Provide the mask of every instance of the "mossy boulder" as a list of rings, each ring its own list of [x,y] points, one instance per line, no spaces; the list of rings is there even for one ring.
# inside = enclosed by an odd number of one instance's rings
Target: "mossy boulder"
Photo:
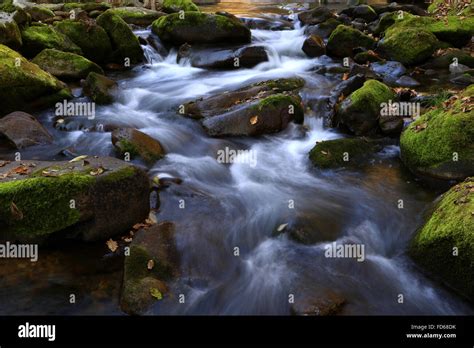
[[[242,103],[255,101],[256,98],[263,98],[275,94],[291,92],[296,93],[304,86],[305,82],[302,78],[284,78],[264,81],[252,84],[233,91],[229,91],[205,98],[201,98],[184,104],[184,115],[197,119],[221,114],[233,107]]]
[[[305,34],[314,35],[312,34],[317,35],[323,38],[328,38],[331,34],[338,26],[342,24],[340,21],[334,18],[331,18],[327,20],[326,21],[316,25],[307,27],[305,31]]]
[[[404,20],[407,19],[414,17],[413,15],[407,12],[401,11],[402,12],[398,11],[399,12],[387,12],[382,14],[379,21],[375,27],[374,29],[374,33],[378,35],[383,34],[384,34],[387,29],[395,24]]]
[[[162,5],[162,10],[167,13],[173,13],[181,11],[200,11],[197,5],[196,5],[190,0],[163,0]]]
[[[378,18],[378,16],[374,9],[370,6],[365,4],[360,4],[362,5],[355,6],[353,9],[352,14],[353,18],[360,18],[367,22],[371,22]]]
[[[22,42],[21,33],[18,26],[16,22],[12,16],[2,15],[0,12],[0,44],[5,45],[15,50],[17,50],[22,46]]]
[[[409,248],[409,255],[434,278],[442,281],[459,292],[474,303],[474,213],[474,178],[467,178],[465,181],[453,187],[443,195],[437,203],[433,212],[424,225],[413,239]]]
[[[335,169],[345,167],[360,167],[366,165],[373,157],[375,153],[381,151],[385,143],[381,140],[358,138],[342,138],[318,142],[309,153],[309,157],[313,165],[321,169]]]
[[[123,286],[120,302],[122,310],[129,314],[136,315],[143,314],[156,302],[162,300],[166,297],[168,290],[165,282],[171,280],[179,275],[179,255],[177,251],[175,238],[175,226],[170,222],[163,222],[146,229],[139,230],[136,234],[130,247],[130,254],[125,256]]]
[[[303,25],[315,25],[336,17],[333,11],[328,8],[329,7],[324,6],[320,6],[313,9],[301,12],[298,14],[298,18]]]
[[[144,220],[149,215],[149,179],[143,171],[124,162],[113,158],[91,158],[86,161],[68,162],[51,162],[33,161],[11,162],[0,169],[1,174],[9,174],[0,179],[0,211],[1,239],[16,241],[45,241],[48,237],[63,238],[76,238],[84,240],[103,240],[115,235],[126,232],[135,224]],[[19,166],[23,175],[18,174]]]
[[[103,75],[99,74],[95,72],[90,72],[87,77],[84,83],[83,89],[85,94],[98,104],[108,104],[112,103],[114,99],[113,94],[117,87],[117,83]]]
[[[0,4],[0,11],[8,13],[12,13],[13,12],[17,9],[17,6],[13,4],[13,0],[5,0],[1,3]]]
[[[327,47],[328,54],[338,57],[349,57],[353,56],[353,49],[360,47],[371,49],[375,44],[375,40],[371,37],[367,35],[356,29],[343,25],[339,25],[331,34],[328,40]]]
[[[384,84],[376,80],[367,80],[363,86],[352,93],[342,102],[335,116],[335,124],[352,133],[359,135],[366,135],[378,133],[378,125],[382,104],[391,100],[395,100],[396,96],[392,90]]]
[[[82,2],[84,3],[78,2],[69,2],[64,4],[62,8],[63,10],[68,12],[75,9],[78,9],[89,12],[96,11],[105,11],[111,8],[112,7],[109,3],[105,2]]]
[[[326,49],[325,44],[322,38],[318,36],[313,34],[304,41],[302,48],[303,52],[305,52],[307,56],[312,57],[318,57],[325,54],[326,53]]]
[[[426,69],[449,69],[449,66],[455,62],[469,67],[474,69],[474,57],[467,52],[466,51],[454,48],[448,48],[448,49],[437,51],[432,59],[425,63],[422,67]]]
[[[0,44],[0,116],[1,116],[13,111],[28,111],[34,108],[39,108],[48,106],[60,100],[71,97],[71,94],[66,85],[50,74],[40,68],[35,64],[31,63],[19,54],[6,46]]]
[[[93,24],[88,24],[82,21],[67,20],[55,23],[55,29],[67,36],[70,40],[80,47],[85,57],[97,63],[103,63],[109,60],[112,50],[112,45],[106,31],[101,26]]]
[[[249,43],[251,39],[251,31],[241,22],[233,18],[226,16],[214,14],[207,14],[199,12],[184,12],[184,14],[176,13],[161,17],[152,24],[152,31],[163,41],[176,45],[180,45],[185,43],[192,44],[224,44]]]
[[[474,175],[474,112],[461,98],[474,98],[474,86],[470,86],[460,97],[447,107],[441,106],[426,113],[408,126],[401,135],[400,141],[401,157],[406,166],[414,173],[435,178],[449,180],[455,179],[460,180]]]
[[[278,132],[286,128],[289,122],[302,123],[304,119],[304,110],[301,100],[298,96],[286,94],[274,94],[260,100],[248,104],[241,107],[236,107],[220,115],[206,118],[202,123],[207,133],[211,136],[256,136]]]
[[[137,38],[126,22],[119,16],[109,10],[101,14],[97,19],[97,24],[104,28],[111,40],[113,52],[112,55],[115,61],[122,62],[126,59],[129,59],[131,63],[137,63],[143,60],[143,51]]]
[[[56,31],[53,27],[46,25],[40,26],[31,26],[26,28],[21,32],[23,43],[22,52],[28,57],[33,57],[45,49],[54,49],[77,54],[82,54],[81,48],[74,43],[66,36],[60,32]]]
[[[124,156],[127,152],[132,159],[138,157],[144,160],[148,164],[153,164],[165,155],[165,150],[159,141],[144,133],[132,128],[118,128],[113,131],[111,135],[112,139],[112,143],[121,156]]]
[[[32,20],[35,21],[44,22],[44,21],[54,17],[55,16],[54,12],[50,10],[47,8],[40,6],[33,6],[31,7],[26,7],[25,10],[28,14],[30,14]]]
[[[434,35],[428,31],[420,29],[402,29],[398,30],[389,30],[384,39],[380,41],[378,47],[381,52],[392,60],[394,60],[406,65],[414,65],[425,61],[430,58],[438,47],[439,43],[435,35]]]
[[[124,20],[127,24],[131,24],[139,26],[148,26],[152,24],[155,20],[167,14],[162,12],[150,10],[149,9],[132,7],[119,7],[110,10],[113,14],[117,15]]]
[[[34,63],[44,70],[61,79],[67,80],[70,79],[82,79],[87,77],[90,72],[95,72],[99,74],[104,74],[102,68],[93,62],[79,55],[72,53],[59,51],[54,49],[45,49],[35,57],[32,61]]]

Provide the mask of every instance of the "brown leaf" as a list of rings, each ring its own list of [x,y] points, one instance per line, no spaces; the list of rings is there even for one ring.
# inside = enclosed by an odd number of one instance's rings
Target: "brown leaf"
[[[104,173],[105,169],[102,167],[97,167],[99,168],[95,168],[90,171],[90,175],[95,176],[102,175],[100,174]]]
[[[107,247],[113,252],[115,252],[118,248],[118,243],[115,241],[111,239],[109,239],[106,243]]]
[[[24,166],[25,165],[20,165],[12,170],[13,173],[15,174],[24,175],[28,174],[29,171],[28,167]]]
[[[14,202],[11,202],[10,209],[13,219],[19,221],[17,220],[22,220],[24,216],[22,212],[16,205]]]
[[[251,125],[255,125],[258,121],[258,116],[254,116],[250,118],[250,123]]]
[[[148,270],[152,270],[153,269],[155,265],[154,260],[149,260],[147,264],[147,268]]]
[[[349,76],[349,74],[348,73],[344,73],[342,77],[343,82],[344,81],[348,80]]]
[[[2,167],[10,163],[10,161],[0,161],[0,167]]]
[[[324,155],[328,155],[328,152],[322,150],[321,153]]]

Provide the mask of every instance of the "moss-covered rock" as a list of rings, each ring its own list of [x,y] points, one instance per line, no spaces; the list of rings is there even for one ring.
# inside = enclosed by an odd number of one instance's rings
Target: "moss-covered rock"
[[[251,34],[249,29],[240,21],[230,17],[221,15],[206,14],[199,12],[185,12],[182,14],[176,13],[161,17],[152,24],[152,31],[159,36],[161,40],[176,45],[180,45],[184,43],[193,44],[211,44],[224,43],[228,44],[237,43],[248,43],[251,39]]]
[[[63,99],[72,97],[70,92],[65,85],[50,74],[44,71],[34,64],[29,62],[18,53],[3,45],[0,45],[0,116],[16,110],[28,111],[35,107],[44,107]]]
[[[324,6],[320,6],[313,9],[301,12],[298,14],[298,18],[303,25],[313,25],[317,24],[322,23],[332,18],[336,17],[333,11],[328,8],[329,7]]]
[[[303,52],[304,52],[310,57],[318,57],[325,54],[326,53],[326,49],[325,44],[322,38],[318,36],[313,34],[304,41],[302,48]]]
[[[459,180],[474,175],[474,111],[466,106],[462,98],[474,98],[474,85],[466,90],[462,96],[447,107],[439,107],[426,113],[405,129],[400,139],[401,158],[407,167],[414,173],[446,180],[455,179]]]
[[[339,25],[331,34],[328,40],[327,46],[327,50],[329,54],[338,57],[348,57],[353,56],[353,49],[358,47],[362,47],[370,49],[374,46],[375,40],[367,35],[356,29],[343,25]]]
[[[391,89],[382,83],[376,80],[367,80],[363,86],[352,93],[342,102],[335,116],[335,124],[357,135],[375,134],[378,130],[378,125],[382,104],[395,99],[396,95]]]
[[[474,13],[474,4],[469,4],[465,2],[458,2],[442,0],[433,0],[427,9],[428,13],[433,14],[439,14],[446,15],[444,14],[459,16],[472,16]]]
[[[86,240],[95,240],[104,239],[127,231],[136,223],[144,220],[149,212],[149,180],[144,172],[122,161],[111,158],[89,158],[87,165],[80,161],[71,163],[67,161],[61,162],[23,161],[21,164],[13,162],[8,164],[0,169],[1,174],[10,173],[0,180],[0,211],[1,239],[16,241],[42,240],[54,234],[63,238],[74,237]],[[16,174],[18,165],[22,168],[23,175]]]
[[[474,68],[474,57],[467,52],[466,51],[454,48],[447,48],[449,49],[441,50],[437,51],[432,59],[425,63],[422,67],[426,69],[449,69],[449,66],[455,62],[456,60],[458,64],[466,65],[471,68]]]
[[[136,233],[130,249],[130,254],[125,257],[124,270],[123,286],[121,298],[121,307],[126,313],[135,315],[144,313],[156,301],[164,298],[168,290],[164,281],[170,280],[179,274],[179,256],[176,248],[175,235],[175,226],[169,222],[164,222],[153,226],[145,230],[140,230]]]
[[[44,7],[40,6],[34,6],[28,7],[28,5],[25,9],[25,10],[31,17],[33,21],[35,21],[44,22],[44,21],[54,17],[56,15],[52,11]]]
[[[12,13],[17,9],[17,6],[13,4],[13,0],[5,0],[1,3],[0,4],[0,10],[1,12]]]
[[[312,34],[317,35],[323,38],[328,38],[331,34],[337,27],[338,26],[342,24],[340,21],[334,18],[331,18],[327,20],[326,21],[316,25],[307,27],[305,31],[305,34],[314,35]]]
[[[87,58],[97,63],[103,63],[109,60],[112,50],[112,45],[106,31],[101,26],[81,21],[69,20],[65,20],[54,24],[57,30],[65,35],[73,42],[82,49],[83,55]]]
[[[103,75],[94,72],[90,72],[87,77],[84,83],[84,93],[88,96],[95,102],[98,104],[108,104],[112,103],[114,99],[113,95],[114,91],[117,87],[117,83]]]
[[[143,60],[143,51],[138,40],[126,22],[119,16],[109,10],[101,14],[97,19],[97,23],[106,31],[110,38],[112,45],[113,53],[112,55],[115,61],[122,62],[128,58],[131,63],[137,63]]]
[[[144,133],[132,128],[120,128],[113,131],[111,135],[113,146],[117,149],[121,156],[124,156],[127,152],[131,158],[139,157],[149,164],[153,164],[165,155],[165,150],[159,141]]]
[[[285,94],[275,94],[241,107],[236,107],[220,115],[206,118],[202,123],[207,133],[212,136],[255,136],[278,132],[286,128],[289,122],[302,123],[304,119],[304,109],[302,105],[301,99],[297,96]]]
[[[102,68],[93,62],[79,55],[72,53],[59,51],[54,49],[45,49],[31,61],[39,66],[39,67],[57,77],[63,79],[85,79],[90,72],[94,72],[100,74],[104,74]]]
[[[419,29],[402,29],[398,30],[389,30],[384,39],[380,41],[378,47],[384,54],[392,60],[396,60],[406,65],[414,65],[425,61],[430,58],[436,49],[438,48],[439,42],[433,34],[425,30]]]
[[[129,7],[119,7],[110,10],[113,14],[117,15],[121,18],[127,23],[139,26],[147,26],[151,25],[154,21],[163,16],[167,14],[164,13],[143,8]]]
[[[459,16],[447,16],[442,19],[438,19],[426,16],[404,16],[402,20],[397,20],[395,24],[388,28],[386,32],[387,37],[397,32],[408,29],[413,30],[424,30],[433,34],[441,41],[449,43],[456,47],[462,47],[468,43],[474,33],[474,17],[459,18]]]
[[[432,214],[414,238],[409,249],[409,253],[414,260],[435,278],[444,282],[472,301],[474,301],[474,218],[474,178],[468,178],[463,182],[453,187],[441,197]]]
[[[378,35],[383,34],[384,34],[387,29],[395,24],[404,20],[407,19],[414,17],[413,15],[407,12],[403,11],[398,11],[396,12],[387,12],[381,15],[380,18],[379,22],[377,24],[374,29],[374,33]]]
[[[190,0],[163,0],[162,5],[162,10],[167,13],[173,13],[181,11],[200,11],[197,5],[196,5]]]
[[[68,2],[63,5],[63,10],[68,12],[72,10],[77,9],[83,10],[88,12],[97,11],[105,11],[111,8],[110,4],[106,2],[99,2],[101,3],[93,2],[86,2],[82,3],[74,2]]]
[[[74,43],[65,35],[57,31],[53,27],[46,25],[40,26],[31,26],[26,28],[21,32],[23,43],[22,52],[28,57],[33,57],[45,49],[54,49],[77,54],[82,54],[81,48]]]
[[[358,167],[366,165],[373,157],[374,153],[381,151],[384,145],[383,141],[360,138],[342,138],[340,139],[330,140],[318,142],[309,153],[309,157],[314,166],[323,169],[334,169],[344,167]]]
[[[22,45],[22,40],[20,31],[18,26],[16,22],[12,16],[2,15],[0,12],[0,44],[5,45],[17,51]]]

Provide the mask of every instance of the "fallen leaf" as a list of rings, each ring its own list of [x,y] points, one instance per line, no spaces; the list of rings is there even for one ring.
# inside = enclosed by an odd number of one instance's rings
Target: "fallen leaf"
[[[251,125],[255,125],[258,121],[258,116],[254,116],[250,118],[250,123]]]
[[[277,231],[278,232],[282,232],[288,225],[288,223],[284,223],[286,224],[282,224],[278,226]]]
[[[0,167],[2,167],[10,163],[10,161],[0,161]]]
[[[21,175],[24,175],[28,174],[29,170],[28,167],[24,166],[25,165],[20,165],[12,170],[13,173]]]
[[[103,167],[100,167],[93,169],[90,171],[90,175],[95,176],[102,175],[100,174],[104,173],[105,169]]]
[[[324,155],[328,155],[328,152],[322,150],[321,153]]]
[[[150,292],[151,296],[158,300],[162,300],[163,298],[162,293],[156,288],[150,288]]]
[[[118,243],[115,241],[111,239],[109,239],[106,243],[107,247],[111,250],[109,251],[115,252],[118,248]]]
[[[85,155],[81,155],[79,156],[78,156],[70,160],[69,163],[72,163],[77,162],[83,160],[89,156]]]
[[[42,172],[42,176],[49,177],[58,177],[59,175],[57,170],[43,170]]]
[[[150,211],[148,219],[153,223],[151,224],[156,224],[158,222],[157,219],[155,212],[151,211]]]
[[[24,216],[20,209],[18,208],[14,202],[11,202],[10,209],[12,216],[14,220],[22,220]]]
[[[148,270],[152,270],[153,269],[155,264],[154,261],[155,260],[149,260],[147,264],[147,268]]]
[[[348,73],[344,73],[342,77],[343,82],[344,81],[348,80],[349,76],[349,74]]]
[[[125,237],[124,239],[123,237],[124,242],[129,243],[133,241],[133,238],[129,237]]]

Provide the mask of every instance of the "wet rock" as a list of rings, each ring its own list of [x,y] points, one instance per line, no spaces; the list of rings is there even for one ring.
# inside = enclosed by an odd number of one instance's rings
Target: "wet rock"
[[[328,38],[331,34],[337,27],[339,25],[343,23],[335,18],[331,18],[326,21],[322,23],[312,26],[308,26],[305,30],[305,34],[310,35],[315,35],[319,36],[323,38]]]
[[[207,118],[202,123],[207,133],[211,136],[255,136],[278,132],[286,128],[289,122],[302,123],[304,119],[304,111],[300,98],[295,96],[280,94],[276,94],[267,97],[256,102],[238,106],[223,114]]]
[[[230,18],[226,16],[208,14],[197,12],[185,12],[184,19],[181,19],[179,14],[177,13],[162,17],[152,23],[152,30],[162,41],[170,43],[174,45],[180,45],[184,43],[195,44],[216,44],[223,43],[228,44],[237,43],[249,43],[251,39],[251,35],[250,31],[241,21]]]
[[[98,11],[105,11],[111,8],[111,5],[105,2],[72,2],[70,3],[66,3],[62,6],[62,10],[69,13],[72,10],[79,9],[87,12]]]
[[[310,297],[305,296],[301,301],[299,296],[291,308],[291,312],[293,315],[314,316],[330,316],[339,314],[342,310],[347,301],[343,297],[332,292],[327,292],[318,296],[314,295]]]
[[[383,4],[375,4],[372,6],[377,14],[381,14],[388,13],[403,11],[412,14],[420,16],[424,16],[427,15],[427,11],[422,8],[416,5],[408,4],[402,4],[394,2],[392,2],[387,5]]]
[[[292,30],[294,25],[290,22],[282,19],[268,18],[249,18],[243,17],[245,18],[240,18],[243,22],[249,29],[270,30],[276,31],[283,30]]]
[[[364,64],[383,61],[383,59],[377,55],[374,51],[370,50],[366,51],[357,53],[354,57],[354,61],[359,64]]]
[[[197,119],[221,114],[238,104],[251,102],[275,94],[287,92],[296,92],[304,86],[305,82],[303,79],[295,78],[289,78],[287,79],[279,79],[260,82],[232,91],[221,93],[207,98],[203,98],[184,104],[184,114],[189,117]]]
[[[31,26],[26,28],[21,32],[23,43],[22,52],[29,57],[33,57],[45,49],[55,49],[66,52],[69,52],[81,55],[83,53],[80,47],[73,43],[68,37],[57,31],[51,26],[43,25],[45,26]]]
[[[114,130],[111,134],[112,142],[117,151],[123,156],[128,153],[132,159],[136,157],[142,158],[146,163],[151,164],[162,158],[165,154],[163,147],[159,141],[144,133],[132,128],[120,128]]]
[[[309,157],[314,166],[323,169],[352,168],[361,167],[368,164],[373,158],[374,154],[382,150],[387,143],[385,140],[380,140],[360,138],[342,138],[340,139],[330,140],[318,142],[309,153]]]
[[[22,45],[22,40],[20,31],[16,22],[13,17],[0,13],[0,44],[5,45],[17,51]]]
[[[127,24],[131,24],[139,26],[143,26],[146,27],[150,25],[156,20],[161,17],[166,15],[165,13],[144,8],[130,7],[118,7],[110,10],[113,14],[117,15],[124,20]]]
[[[328,41],[327,46],[327,50],[328,54],[338,57],[349,57],[353,56],[353,51],[355,48],[362,47],[367,49],[371,49],[375,43],[374,39],[366,35],[360,31],[344,25],[339,25],[332,33]]]
[[[349,74],[349,78],[358,75],[363,75],[368,79],[380,79],[380,76],[373,71],[370,66],[357,64],[358,63],[355,63],[350,66]]]
[[[192,66],[207,69],[218,69],[229,70],[243,68],[251,68],[263,62],[268,61],[268,56],[264,47],[260,46],[256,46],[244,47],[236,49],[217,50],[211,51],[207,50],[199,51],[193,51],[189,50],[189,46],[185,44],[179,47],[178,58],[189,57]]]
[[[439,107],[424,114],[406,128],[402,134],[400,140],[401,157],[403,162],[413,173],[434,178],[446,180],[461,180],[474,174],[474,110],[466,105],[466,101],[461,98],[474,98],[474,87],[470,86],[463,93],[459,99],[452,100],[448,108]]]
[[[143,51],[137,37],[134,34],[126,22],[112,11],[108,10],[102,14],[97,19],[97,24],[104,28],[110,38],[112,46],[113,52],[111,55],[113,60],[117,62],[122,62],[126,59],[129,59],[131,63],[139,63],[143,58]]]
[[[162,10],[167,13],[174,13],[182,11],[194,11],[198,12],[200,11],[198,7],[190,0],[163,0],[162,5]]]
[[[474,280],[472,276],[474,272],[474,230],[474,178],[468,178],[463,182],[453,187],[449,191],[442,195],[440,200],[438,201],[432,214],[411,242],[409,249],[410,256],[430,275],[435,279],[440,280],[471,301],[474,301]]]
[[[60,100],[70,98],[71,94],[66,85],[58,80],[50,74],[44,71],[34,64],[29,62],[18,53],[3,45],[0,45],[0,116],[1,116],[13,111],[28,111],[35,108],[45,107],[51,105]]]
[[[102,63],[109,60],[111,52],[113,51],[111,42],[107,33],[102,27],[90,21],[70,20],[65,20],[54,24],[55,29],[67,36],[70,40],[80,47],[85,57],[97,63]]]
[[[13,18],[19,27],[23,28],[28,25],[31,21],[31,17],[24,9],[18,8],[17,9],[17,10],[11,14]]]
[[[378,16],[374,9],[371,6],[362,4],[364,5],[355,6],[352,12],[352,17],[356,18],[360,18],[364,20],[365,22],[369,22],[373,21],[378,18]]]
[[[325,44],[322,38],[316,35],[312,35],[306,39],[303,44],[302,49],[306,54],[307,56],[312,57],[318,57],[325,54],[326,53],[326,49]]]
[[[453,77],[455,78],[450,79],[450,83],[451,82],[454,84],[465,86],[468,86],[474,83],[474,78],[471,74],[467,73],[466,73],[459,76]]]
[[[169,52],[168,51],[166,48],[156,35],[152,34],[146,38],[148,44],[154,48],[157,52],[159,54],[164,57],[165,56],[167,56]]]
[[[343,81],[331,90],[330,96],[327,101],[326,124],[329,126],[338,126],[330,124],[335,120],[334,115],[336,110],[336,106],[342,98],[342,100],[356,90],[362,87],[366,79],[365,74],[357,74],[346,79],[348,80]]]
[[[336,17],[334,13],[329,9],[326,7],[322,6],[311,10],[301,12],[298,14],[298,18],[304,26],[305,25],[313,25],[321,23],[326,21],[331,18],[335,18]]]
[[[411,77],[406,75],[403,75],[395,81],[395,84],[402,87],[408,87],[412,88],[415,87],[420,86],[420,83]]]
[[[169,222],[162,222],[146,229],[142,229],[137,232],[130,246],[130,255],[125,257],[123,285],[120,302],[122,310],[129,314],[135,315],[144,314],[151,306],[159,301],[166,296],[168,289],[165,282],[174,278],[179,275],[179,255],[176,247],[175,234],[175,227],[173,223]]]
[[[1,228],[0,239],[20,242],[39,241],[44,242],[50,238],[60,239],[75,238],[88,241],[103,240],[128,231],[135,223],[143,221],[149,214],[149,180],[145,172],[120,160],[106,157],[102,158],[90,158],[85,161],[70,162],[66,161],[54,162],[32,161],[12,162],[0,168],[0,174],[9,174],[0,181],[0,222]]]
[[[35,117],[26,113],[19,111],[8,114],[0,119],[0,144],[5,144],[10,147],[21,149],[30,146],[52,143],[53,139],[47,130],[37,121]]]
[[[404,126],[404,122],[403,117],[397,116],[380,116],[378,124],[380,129],[383,134],[389,136],[398,136],[402,131]]]
[[[394,100],[396,96],[392,90],[381,82],[374,80],[369,80],[364,83],[363,87],[350,94],[341,104],[335,116],[335,124],[357,135],[366,135],[376,133],[381,109],[382,103],[386,103],[390,100]]]
[[[117,87],[117,83],[114,81],[100,74],[94,72],[90,72],[87,77],[84,83],[83,88],[84,94],[88,96],[95,102],[99,104],[107,104],[112,103],[114,98],[113,95],[114,91]]]
[[[65,80],[86,78],[90,72],[94,72],[100,74],[104,73],[101,67],[89,60],[77,54],[59,51],[54,49],[45,49],[35,57],[32,61],[34,63],[44,70],[57,77]]]
[[[402,63],[395,61],[385,61],[381,62],[376,62],[371,65],[371,69],[379,76],[385,81],[389,82],[393,82],[406,73],[406,68]]]

